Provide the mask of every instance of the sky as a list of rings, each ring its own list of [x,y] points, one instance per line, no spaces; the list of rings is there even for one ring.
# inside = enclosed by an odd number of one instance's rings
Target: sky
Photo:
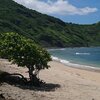
[[[100,0],[13,0],[16,1],[18,3],[23,5],[28,8],[35,10],[44,14],[45,14],[56,17],[57,18],[59,18],[65,22],[70,22],[78,24],[92,24],[97,22],[100,21]]]

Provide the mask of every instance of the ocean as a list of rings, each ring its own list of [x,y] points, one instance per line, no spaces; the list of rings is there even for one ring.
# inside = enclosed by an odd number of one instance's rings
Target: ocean
[[[95,68],[99,69],[100,67],[100,47],[82,47],[80,48],[68,48],[54,49],[48,49],[48,50],[52,57],[52,59],[60,62],[69,66],[74,67],[90,68]]]

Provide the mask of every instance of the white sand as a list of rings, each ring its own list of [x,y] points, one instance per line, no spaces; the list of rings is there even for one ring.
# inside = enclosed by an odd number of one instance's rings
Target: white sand
[[[15,100],[100,100],[100,73],[98,72],[96,72],[84,70],[73,68],[68,67],[60,63],[52,61],[52,62],[49,63],[51,67],[50,69],[42,70],[40,73],[40,78],[45,81],[48,85],[47,86],[48,91],[44,90],[46,89],[36,90],[38,91],[27,89],[23,89],[15,86],[9,85],[6,83],[3,84],[0,88],[0,93],[4,93],[5,97],[8,98],[13,98]],[[6,60],[2,60],[4,61],[0,61],[0,70],[2,70],[10,72],[10,73],[19,72],[27,77],[28,77],[28,73],[26,73],[27,69],[28,68],[20,68],[14,65],[10,65]],[[60,84],[60,88],[59,86]]]

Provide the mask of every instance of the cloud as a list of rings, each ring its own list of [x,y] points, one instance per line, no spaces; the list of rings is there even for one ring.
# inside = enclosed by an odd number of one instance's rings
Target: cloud
[[[96,12],[98,9],[96,8],[87,7],[81,8],[76,7],[68,2],[68,0],[47,0],[47,2],[46,2],[42,0],[13,0],[27,7],[28,8],[38,11],[42,13],[48,14],[52,14],[65,15],[86,15],[90,13]]]

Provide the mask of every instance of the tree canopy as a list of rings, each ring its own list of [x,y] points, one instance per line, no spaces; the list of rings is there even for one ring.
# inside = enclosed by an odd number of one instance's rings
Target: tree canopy
[[[50,54],[47,51],[36,44],[31,40],[30,39],[26,39],[26,38],[16,33],[12,33],[14,32],[10,33],[6,33],[0,34],[0,57],[2,58],[6,58],[13,63],[15,63],[19,66],[26,66],[29,70],[29,74],[30,80],[33,80],[33,76],[35,76],[36,77],[40,70],[43,69],[51,67],[48,64],[49,60],[50,62],[51,60]]]

